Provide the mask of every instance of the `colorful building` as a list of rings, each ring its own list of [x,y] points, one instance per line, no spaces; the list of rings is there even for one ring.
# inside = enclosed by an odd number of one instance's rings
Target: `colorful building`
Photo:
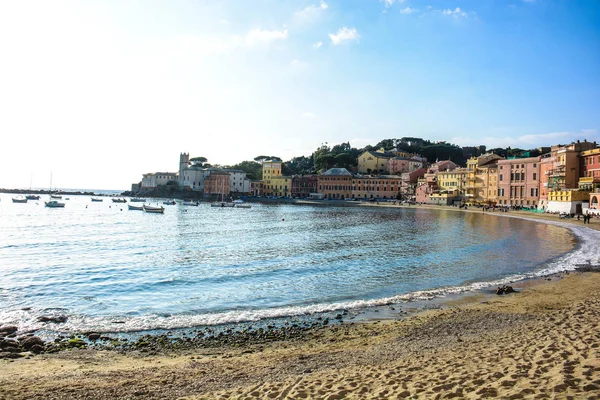
[[[332,168],[318,176],[318,192],[324,195],[325,198],[332,199],[347,199],[352,197],[352,175],[346,168]]]
[[[390,152],[386,152],[383,148],[378,151],[366,151],[361,154],[358,158],[358,172],[364,174],[376,174],[383,173],[388,171],[388,161],[392,158],[396,156],[395,154]]]
[[[493,153],[487,153],[476,158],[472,157],[467,162],[465,193],[465,201],[471,204],[476,204],[495,205],[497,202],[498,188],[498,160],[503,158]]]
[[[229,173],[220,170],[214,169],[210,169],[210,173],[207,174],[204,179],[204,185],[203,189],[204,195],[210,196],[211,195],[223,196],[225,199],[230,193],[230,177]]]
[[[549,155],[542,156],[540,170],[543,175],[541,176],[540,189],[540,195],[539,208],[547,209],[549,198],[549,192],[554,191],[559,191],[565,189],[571,189],[578,188],[580,175],[581,164],[579,158],[581,152],[594,149],[598,146],[594,143],[585,141],[583,142],[578,141],[567,145],[558,145],[552,146]]]
[[[292,182],[291,195],[296,198],[309,198],[311,193],[313,194],[318,192],[318,175],[293,175],[292,178]]]
[[[547,212],[555,212],[571,214],[582,214],[584,203],[586,203],[590,200],[590,196],[589,192],[580,191],[577,189],[565,189],[561,190],[551,191],[548,194],[548,199]]]
[[[453,170],[441,171],[437,173],[437,186],[440,191],[451,192],[456,192],[458,199],[463,199],[466,193],[465,188],[466,184],[467,172],[467,168],[457,168]]]
[[[427,168],[420,168],[420,169],[407,173],[403,173],[401,176],[401,188],[400,192],[402,200],[415,201],[416,189],[419,178],[423,178],[427,172]]]
[[[537,207],[539,200],[540,178],[540,165],[541,157],[531,157],[527,158],[519,158],[502,160],[498,160],[498,204],[504,206],[514,206]]]
[[[288,176],[272,176],[270,179],[269,189],[265,190],[265,195],[281,197],[286,197],[291,196],[292,190],[292,177]]]
[[[283,186],[283,183],[278,180],[277,183],[273,182],[273,178],[277,178],[282,176],[282,162],[278,160],[268,160],[263,162],[262,167],[263,194],[269,196],[275,195],[278,186]]]
[[[589,191],[593,191],[596,189],[600,188],[600,148],[596,148],[591,150],[583,151],[580,154],[580,177],[578,185],[580,190]]]
[[[402,181],[400,177],[388,175],[370,176],[362,176],[358,175],[352,178],[352,198],[363,199],[397,199],[401,188]]]

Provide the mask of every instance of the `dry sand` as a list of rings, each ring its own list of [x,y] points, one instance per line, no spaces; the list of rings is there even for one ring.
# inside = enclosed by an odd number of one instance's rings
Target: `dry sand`
[[[446,309],[423,312],[403,320],[374,322],[323,328],[310,332],[302,339],[233,348],[205,349],[155,356],[143,356],[134,352],[120,354],[111,351],[77,350],[10,361],[0,360],[0,399],[131,399],[296,398],[348,399],[359,398],[441,398],[474,399],[483,398],[600,399],[600,273],[569,273],[532,285],[530,281],[514,287],[525,287],[519,293],[502,296],[478,294],[448,303]]]

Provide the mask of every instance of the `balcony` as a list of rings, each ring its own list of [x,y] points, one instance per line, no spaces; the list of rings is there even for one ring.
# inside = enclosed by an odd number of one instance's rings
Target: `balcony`
[[[600,183],[600,176],[596,177],[581,177],[579,180],[579,184],[589,184]]]

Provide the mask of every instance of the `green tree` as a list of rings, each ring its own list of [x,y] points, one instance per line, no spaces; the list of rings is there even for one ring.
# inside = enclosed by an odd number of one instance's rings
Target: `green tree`
[[[189,160],[193,166],[204,166],[207,162],[207,158],[203,157],[194,157]]]

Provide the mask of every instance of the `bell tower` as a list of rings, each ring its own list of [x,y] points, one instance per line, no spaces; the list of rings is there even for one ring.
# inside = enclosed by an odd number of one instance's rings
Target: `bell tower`
[[[184,185],[184,172],[188,167],[190,163],[189,160],[189,153],[180,153],[179,174],[179,184],[182,188]]]

